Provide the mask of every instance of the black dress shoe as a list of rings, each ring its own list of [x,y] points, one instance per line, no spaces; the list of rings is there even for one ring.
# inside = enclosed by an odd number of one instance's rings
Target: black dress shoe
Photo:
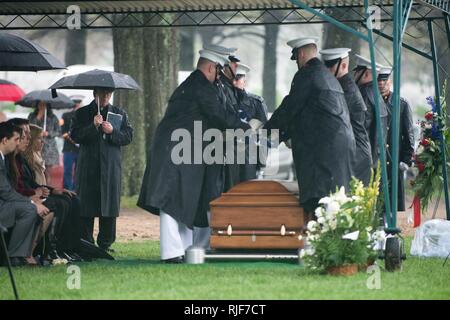
[[[71,251],[72,252],[68,252],[68,254],[72,259],[75,262],[84,262],[84,260],[81,256],[76,253]]]
[[[116,251],[110,247],[100,247],[101,249],[110,254],[115,253]]]
[[[168,259],[162,260],[164,263],[173,264],[180,264],[184,263],[184,256],[179,256],[177,257],[176,257]]]
[[[52,260],[51,260],[44,258],[39,258],[39,262],[40,266],[45,267],[51,267],[52,265]]]

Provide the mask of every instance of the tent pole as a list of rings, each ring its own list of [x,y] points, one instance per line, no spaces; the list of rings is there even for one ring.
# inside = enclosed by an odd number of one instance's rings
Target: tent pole
[[[428,29],[430,38],[430,42],[431,50],[433,61],[433,69],[435,89],[435,101],[438,114],[441,116],[442,114],[440,85],[439,80],[439,74],[437,56],[435,40],[434,35],[433,24],[432,20],[428,20]],[[441,148],[442,166],[442,173],[444,186],[444,190],[446,211],[447,220],[450,220],[450,215],[449,192],[448,188],[447,167],[447,157],[446,152],[445,137],[442,135],[441,128],[439,128],[439,138],[441,143],[440,150]]]

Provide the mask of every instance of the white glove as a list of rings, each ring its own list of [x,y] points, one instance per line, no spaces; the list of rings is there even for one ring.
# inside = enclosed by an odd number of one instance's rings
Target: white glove
[[[252,118],[254,119],[251,119],[248,123],[252,129],[253,131],[257,131],[259,128],[263,127],[264,124],[260,121],[258,119]]]
[[[409,166],[403,162],[400,162],[399,165],[399,169],[403,172],[407,171],[409,168]]]

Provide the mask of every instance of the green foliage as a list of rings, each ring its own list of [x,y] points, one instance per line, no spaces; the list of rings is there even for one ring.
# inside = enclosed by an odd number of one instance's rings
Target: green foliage
[[[125,209],[128,210],[132,209],[136,209],[138,208],[136,204],[138,199],[138,195],[134,195],[136,196],[122,196],[121,199],[121,209]]]

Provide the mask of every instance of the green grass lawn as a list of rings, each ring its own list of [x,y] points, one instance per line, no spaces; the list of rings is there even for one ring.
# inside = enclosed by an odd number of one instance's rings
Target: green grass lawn
[[[450,262],[443,267],[443,259],[422,259],[409,257],[403,264],[403,271],[392,273],[381,271],[381,289],[369,290],[366,285],[367,280],[370,275],[363,272],[351,277],[329,276],[311,272],[292,262],[271,261],[251,262],[224,262],[212,261],[202,265],[167,265],[159,263],[159,243],[156,241],[115,243],[117,261],[101,261],[79,264],[81,275],[81,289],[67,289],[67,266],[55,266],[47,268],[18,268],[14,270],[19,293],[21,299],[450,299]],[[13,298],[6,268],[0,268],[0,300]]]

